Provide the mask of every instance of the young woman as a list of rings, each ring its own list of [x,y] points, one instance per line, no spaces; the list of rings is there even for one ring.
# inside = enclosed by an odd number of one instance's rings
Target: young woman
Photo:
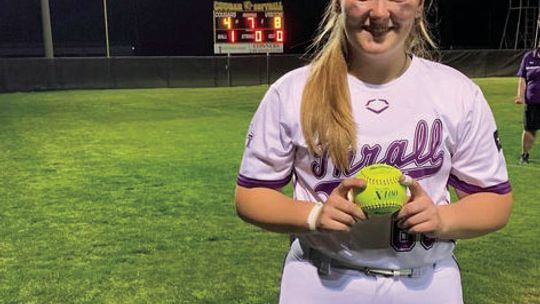
[[[290,72],[271,86],[261,103],[250,125],[236,190],[237,213],[246,221],[271,231],[295,234],[295,238],[285,261],[281,284],[280,303],[462,303],[462,295],[459,269],[451,255],[457,239],[477,237],[502,228],[508,221],[512,203],[511,190],[493,116],[479,88],[465,76],[449,67],[422,59],[428,38],[424,22],[424,0],[332,0],[329,5],[317,43],[319,51],[309,66]],[[410,177],[410,201],[394,216],[368,217],[346,195],[351,189],[365,187],[365,182],[353,177],[361,168],[374,163],[384,163],[397,167]],[[279,191],[292,180],[295,196],[291,199]],[[451,205],[448,184],[457,190],[460,199]]]

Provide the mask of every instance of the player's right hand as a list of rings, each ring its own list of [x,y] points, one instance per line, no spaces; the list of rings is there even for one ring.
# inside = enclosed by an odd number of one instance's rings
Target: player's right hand
[[[524,104],[524,98],[522,97],[516,96],[514,100],[516,104]]]
[[[348,192],[353,189],[360,189],[365,188],[366,184],[363,180],[356,178],[344,179],[335,189],[334,189],[325,203],[317,221],[317,230],[322,231],[349,231],[352,226],[359,220],[366,220],[367,218],[365,214],[358,205],[347,199]]]

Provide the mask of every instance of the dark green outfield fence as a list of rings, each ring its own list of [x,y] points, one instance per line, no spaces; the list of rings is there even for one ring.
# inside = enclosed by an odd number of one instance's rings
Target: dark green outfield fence
[[[109,59],[103,58],[57,58],[53,59],[35,58],[0,58],[0,92],[67,89],[98,89],[176,87],[212,87],[257,85],[271,83],[288,71],[306,64],[306,61],[297,55],[262,55],[258,56],[172,57],[114,57]],[[521,57],[526,50],[454,50],[456,51],[440,51],[440,61],[461,70],[470,77],[514,76],[519,65]]]
[[[440,61],[453,67],[459,70],[468,76],[476,78],[487,77],[502,77],[515,76],[520,64],[523,54],[529,50],[450,50],[448,51],[441,51]]]

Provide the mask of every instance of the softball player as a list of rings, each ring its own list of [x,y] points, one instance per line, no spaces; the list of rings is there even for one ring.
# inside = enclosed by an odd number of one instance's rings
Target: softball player
[[[245,150],[238,177],[236,193],[237,211],[244,220],[269,230],[296,234],[285,262],[281,282],[280,303],[462,303],[460,273],[452,254],[457,239],[476,237],[502,228],[508,220],[512,203],[511,190],[493,116],[479,88],[465,76],[449,67],[420,58],[424,47],[423,0],[335,0],[330,3],[318,43],[322,44],[316,57],[309,66],[290,72],[270,87],[253,118],[248,133]],[[372,163],[384,163],[400,168],[409,178],[404,180],[410,187],[411,200],[393,216],[367,217],[361,209],[347,199],[348,190],[365,187],[364,181],[352,177],[362,168]],[[293,180],[294,198],[285,197],[279,190]],[[455,187],[460,199],[451,205],[448,186]]]

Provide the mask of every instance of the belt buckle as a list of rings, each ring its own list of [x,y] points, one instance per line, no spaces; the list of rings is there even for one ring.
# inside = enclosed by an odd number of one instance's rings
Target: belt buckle
[[[366,267],[366,268],[363,269],[363,271],[366,275],[373,276],[380,275],[384,277],[391,277],[396,276],[394,271],[392,270],[388,270],[378,269]]]
[[[372,275],[380,275],[384,277],[400,277],[404,276],[409,277],[413,277],[413,276],[416,272],[412,269],[394,270],[396,269],[373,269],[367,268],[365,273]]]

